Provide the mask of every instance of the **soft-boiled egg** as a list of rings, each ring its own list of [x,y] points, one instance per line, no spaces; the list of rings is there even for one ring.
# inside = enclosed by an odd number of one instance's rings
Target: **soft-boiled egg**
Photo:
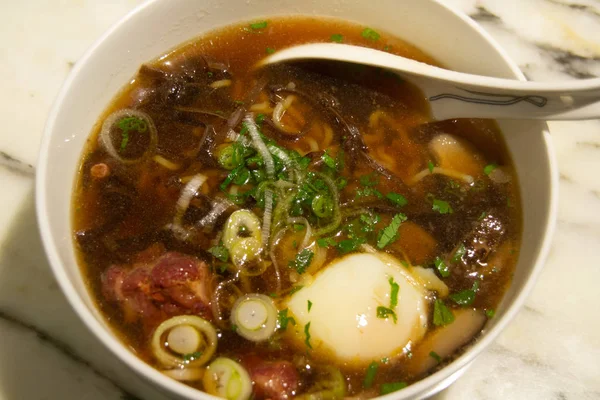
[[[296,322],[292,329],[288,328],[294,340],[300,345],[309,347],[316,353],[335,357],[341,361],[356,364],[363,364],[402,353],[403,349],[420,340],[426,332],[428,315],[427,291],[398,260],[384,253],[366,253],[349,255],[335,260],[314,278],[313,282],[290,296],[286,301],[289,310]],[[394,287],[396,283],[398,288],[396,297]]]

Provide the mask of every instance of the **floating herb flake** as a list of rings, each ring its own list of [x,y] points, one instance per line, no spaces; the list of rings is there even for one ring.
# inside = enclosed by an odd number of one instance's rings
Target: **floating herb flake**
[[[478,290],[479,286],[479,281],[475,281],[471,289],[467,289],[450,295],[450,299],[452,300],[457,304],[462,306],[466,306],[470,305],[474,302],[476,294]]]
[[[342,34],[334,34],[330,36],[330,40],[333,42],[342,43],[344,38]]]
[[[397,316],[394,310],[391,309],[383,306],[378,306],[376,310],[376,312],[377,318],[384,319],[388,319],[386,318],[392,317],[395,325],[397,322]]]
[[[229,258],[229,253],[228,249],[224,246],[221,244],[212,247],[208,249],[208,252],[212,254],[214,257],[223,262],[227,262]]]
[[[310,332],[310,326],[311,322],[309,322],[305,325],[304,329],[305,337],[305,342],[306,346],[312,349],[312,346],[310,342],[311,337]]]
[[[406,388],[408,386],[407,383],[403,382],[395,382],[391,383],[385,383],[381,385],[380,390],[380,394],[383,395],[395,392],[396,391]]]
[[[485,175],[488,175],[497,168],[498,168],[498,165],[493,163],[491,164],[489,164],[484,167],[484,171],[483,169]]]
[[[304,249],[298,253],[293,261],[290,261],[288,265],[296,270],[300,274],[304,273],[306,269],[310,264],[314,255],[314,253],[308,249]]]
[[[434,264],[436,268],[442,277],[448,277],[450,274],[449,268],[441,257],[436,257],[435,261],[434,259]]]
[[[402,195],[397,193],[391,192],[386,195],[386,198],[395,204],[402,207],[408,203],[407,199]]]
[[[379,33],[372,29],[367,27],[361,32],[361,36],[366,39],[370,40],[375,41],[379,40],[380,36]]]
[[[390,308],[393,309],[397,306],[398,302],[399,286],[394,280],[391,276],[388,281],[391,287],[390,296]]]
[[[449,203],[443,200],[435,199],[433,201],[432,210],[437,212],[441,214],[452,214],[453,210]]]
[[[456,263],[462,260],[462,258],[466,253],[466,248],[464,244],[462,243],[461,243],[456,251],[453,256],[451,260],[454,263]]]
[[[443,360],[442,359],[435,351],[432,351],[429,353],[430,357],[431,357],[435,359],[437,363],[439,363]]]
[[[197,352],[190,353],[183,355],[183,360],[187,362],[189,362],[197,359],[201,357],[203,353],[200,351],[195,351]]]
[[[378,239],[377,246],[379,249],[383,249],[383,248],[396,240],[398,236],[398,230],[402,222],[406,221],[407,217],[401,213],[397,213],[392,219],[389,225],[381,231],[381,234]]]
[[[290,324],[295,325],[296,323],[295,319],[293,317],[289,317],[288,314],[288,308],[281,310],[278,313],[278,324],[280,329],[282,330],[286,330],[289,323]]]
[[[363,382],[363,388],[368,389],[372,387],[374,382],[375,378],[379,365],[377,362],[374,361],[368,366],[365,378]]]
[[[434,303],[434,310],[433,321],[434,325],[438,326],[442,326],[447,325],[453,322],[455,318],[452,312],[447,307],[441,299],[436,299]]]
[[[266,28],[268,24],[267,21],[261,21],[259,22],[258,22],[250,24],[250,28],[253,30],[260,30]]]

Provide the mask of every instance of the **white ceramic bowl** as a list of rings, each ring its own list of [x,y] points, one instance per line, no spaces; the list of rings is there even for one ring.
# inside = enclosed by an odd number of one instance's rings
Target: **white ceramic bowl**
[[[380,0],[376,3],[357,0],[153,0],[139,7],[120,21],[95,43],[76,65],[63,87],[48,120],[41,147],[36,181],[37,209],[42,239],[56,278],[73,307],[92,332],[118,357],[137,372],[175,397],[185,399],[207,399],[212,397],[168,378],[140,360],[119,341],[95,306],[86,288],[76,261],[71,230],[71,195],[81,153],[92,127],[115,94],[130,80],[141,64],[192,38],[216,27],[266,16],[300,14],[333,16],[355,21],[397,35],[432,55],[450,68],[465,72],[508,78],[525,79],[518,68],[483,30],[468,18],[433,0]],[[443,389],[455,380],[465,369],[494,339],[518,312],[542,267],[549,248],[557,201],[557,169],[546,124],[538,122],[502,121],[501,126],[517,169],[524,210],[523,243],[513,282],[494,318],[487,325],[481,338],[460,357],[442,370],[400,391],[385,397],[399,399],[425,397]]]

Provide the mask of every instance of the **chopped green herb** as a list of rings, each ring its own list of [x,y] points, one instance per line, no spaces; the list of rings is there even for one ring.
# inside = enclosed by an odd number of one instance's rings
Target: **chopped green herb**
[[[428,169],[431,172],[429,173],[433,173],[434,168],[436,167],[434,165],[430,160],[427,165]]]
[[[394,280],[393,277],[390,277],[388,282],[389,282],[391,287],[390,298],[390,308],[393,309],[397,306],[398,302],[399,286]]]
[[[207,74],[207,75],[209,78],[213,77],[214,73],[212,71],[208,71]]]
[[[434,310],[433,321],[434,325],[439,326],[447,325],[453,322],[455,318],[452,312],[447,307],[441,299],[436,299],[434,303]]]
[[[487,311],[486,309],[486,313],[485,311],[487,317],[491,319],[492,318],[495,316],[495,310],[493,309],[488,309]]]
[[[261,21],[259,22],[258,22],[250,24],[250,28],[253,30],[260,30],[266,28],[268,24],[267,21]]]
[[[379,179],[378,178],[374,173],[370,173],[372,174],[363,175],[359,177],[359,181],[362,186],[366,186],[367,187],[371,186],[375,186],[379,183]]]
[[[436,363],[440,363],[442,360],[440,356],[434,351],[432,351],[428,354],[438,362]]]
[[[348,183],[347,179],[343,177],[339,177],[336,181],[336,185],[339,190],[340,190],[346,187]]]
[[[368,389],[372,387],[374,382],[375,378],[379,365],[377,362],[373,361],[368,367],[367,370],[366,375],[363,382],[363,388]]]
[[[453,256],[451,260],[454,263],[456,263],[462,260],[462,258],[466,253],[466,248],[463,243],[461,243],[456,251]]]
[[[383,306],[378,306],[376,310],[377,316],[377,318],[384,319],[385,319],[391,316],[393,319],[394,323],[397,323],[397,316],[394,310],[391,309]]]
[[[328,154],[328,150],[326,150],[321,157],[321,160],[330,168],[335,169],[337,168],[336,161],[332,156]]]
[[[487,175],[488,175],[494,170],[498,167],[498,165],[493,163],[494,164],[489,164],[484,167],[484,174]]]
[[[485,211],[483,211],[478,218],[478,221],[480,221],[484,219],[487,215],[487,212]]]
[[[255,120],[258,125],[259,123],[259,125],[263,123],[266,116],[262,113],[261,113],[257,115]]]
[[[449,214],[453,213],[453,210],[449,203],[443,200],[435,199],[434,198],[433,203],[432,210],[435,211],[439,212],[441,214]]]
[[[286,330],[289,323],[290,324],[295,325],[296,323],[295,319],[293,317],[289,317],[288,314],[288,308],[281,310],[278,313],[278,324],[280,329],[282,330]]]
[[[296,248],[297,250],[298,246],[297,241],[295,240],[293,240],[292,244],[295,250]]]
[[[268,296],[272,298],[276,298],[278,297],[277,293],[271,292],[273,293],[269,293]]]
[[[232,323],[231,327],[230,327],[233,332],[236,332],[238,328],[237,325],[233,324]]]
[[[351,239],[347,239],[343,240],[338,243],[337,243],[336,247],[340,253],[341,254],[346,254],[353,251],[357,250],[364,242],[365,244],[365,239],[363,238],[353,238]]]
[[[298,232],[303,230],[305,229],[305,225],[301,224],[293,224],[293,227],[294,231]]]
[[[388,364],[390,360],[389,361],[389,357],[384,357],[381,359],[381,363],[386,364]]]
[[[398,230],[402,222],[406,221],[407,217],[401,213],[397,213],[392,219],[389,225],[382,230],[377,243],[377,248],[381,249],[393,242],[398,238]]]
[[[436,268],[442,277],[448,277],[450,274],[449,268],[441,257],[436,257],[435,261],[434,259],[434,264]]]
[[[479,282],[475,281],[471,289],[467,289],[450,295],[450,299],[454,301],[457,304],[463,306],[471,305],[474,301],[477,292],[479,287]]]
[[[408,386],[405,382],[395,382],[393,383],[385,383],[381,385],[380,390],[380,394],[383,395],[395,392],[396,391],[403,389]]]
[[[309,299],[307,302],[307,310],[309,313],[311,309],[313,304]]]
[[[244,101],[240,100],[234,100],[234,103],[238,105],[244,105],[245,103]]]
[[[118,126],[122,133],[122,140],[120,146],[120,150],[123,151],[127,146],[130,138],[129,133],[131,131],[136,131],[140,133],[146,132],[148,128],[147,122],[143,119],[138,117],[133,116],[131,117],[126,117],[122,119],[118,122]]]
[[[271,54],[275,53],[276,50],[274,48],[268,47],[266,49],[266,53],[269,54]]]
[[[383,197],[382,193],[378,190],[374,188],[370,187],[369,187],[362,189],[358,189],[356,193],[356,198],[361,197],[363,197],[374,196],[381,199]]]
[[[314,255],[314,253],[308,249],[304,249],[298,253],[293,261],[290,261],[288,265],[296,270],[300,274],[304,273],[306,269],[310,264]]]
[[[203,352],[197,351],[196,352],[190,353],[183,355],[183,360],[187,362],[192,361],[201,357]]]
[[[333,34],[332,36],[331,34],[330,40],[333,42],[342,43],[343,41],[343,35],[339,34]]]
[[[390,45],[386,45],[385,47],[384,45],[383,51],[389,51],[391,50],[391,46]]]
[[[312,349],[312,345],[310,343],[311,336],[309,331],[311,322],[309,322],[305,325],[304,329],[305,337],[305,344],[311,349]]]
[[[319,238],[318,240],[317,238],[317,243],[320,247],[325,248],[332,246],[334,246],[338,243],[332,238]]]
[[[223,262],[227,262],[229,258],[229,253],[228,249],[224,246],[221,244],[212,247],[208,249],[208,252],[212,254],[214,257]]]
[[[221,264],[216,267],[217,271],[222,274],[225,273],[226,270],[227,272],[228,266],[227,264]]]
[[[406,198],[402,195],[397,193],[391,192],[386,195],[386,198],[392,202],[393,203],[399,206],[403,206],[407,204],[408,202]]]
[[[366,39],[375,41],[379,40],[380,36],[376,31],[372,29],[367,27],[361,32],[361,36]]]

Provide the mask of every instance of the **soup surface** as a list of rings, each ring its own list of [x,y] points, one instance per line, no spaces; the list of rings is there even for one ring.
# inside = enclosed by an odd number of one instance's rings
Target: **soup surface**
[[[255,70],[254,64],[270,53],[297,43],[334,41],[370,47],[435,64],[434,60],[409,44],[371,28],[335,20],[295,17],[252,22],[210,33],[144,65],[107,110],[92,133],[82,159],[73,200],[73,230],[83,271],[100,310],[132,351],[165,374],[197,388],[229,399],[374,397],[404,388],[455,359],[478,335],[507,288],[519,253],[521,218],[516,176],[495,122],[479,120],[430,121],[425,97],[408,82],[379,69],[326,62],[283,65]]]

